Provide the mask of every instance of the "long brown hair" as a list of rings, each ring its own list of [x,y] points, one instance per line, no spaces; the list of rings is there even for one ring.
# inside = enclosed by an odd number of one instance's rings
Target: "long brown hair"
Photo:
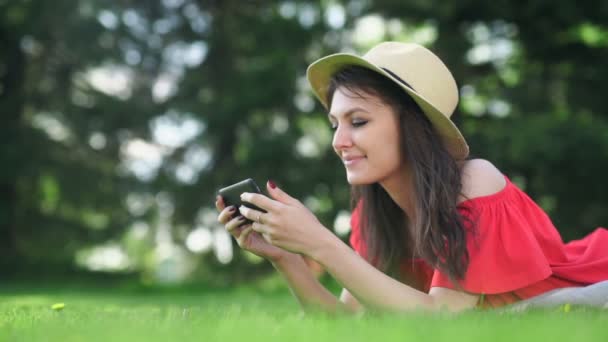
[[[364,97],[375,96],[391,107],[397,114],[400,127],[400,143],[402,156],[413,177],[413,193],[415,201],[415,218],[411,218],[396,204],[380,184],[358,185],[352,187],[352,208],[361,203],[360,219],[362,236],[367,246],[367,258],[378,268],[390,275],[397,273],[399,264],[409,258],[422,258],[430,265],[448,276],[453,281],[463,278],[469,263],[469,259],[466,247],[465,224],[468,219],[462,216],[457,209],[457,199],[462,190],[461,171],[456,160],[448,152],[429,120],[416,103],[407,93],[392,81],[374,71],[359,66],[349,66],[334,74],[327,91],[330,108],[333,95],[338,88],[345,88],[354,96]]]

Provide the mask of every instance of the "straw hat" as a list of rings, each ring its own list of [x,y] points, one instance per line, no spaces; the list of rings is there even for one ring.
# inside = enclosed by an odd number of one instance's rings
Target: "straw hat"
[[[407,92],[420,107],[434,126],[452,156],[458,160],[463,160],[468,156],[469,148],[463,136],[450,118],[458,102],[458,90],[454,79],[449,70],[437,56],[424,47],[417,44],[393,42],[383,42],[374,47],[361,57],[353,54],[345,53],[333,54],[322,58],[312,63],[307,69],[307,77],[315,94],[328,111],[328,100],[326,94],[332,75],[346,66],[360,66],[376,71],[396,83]]]

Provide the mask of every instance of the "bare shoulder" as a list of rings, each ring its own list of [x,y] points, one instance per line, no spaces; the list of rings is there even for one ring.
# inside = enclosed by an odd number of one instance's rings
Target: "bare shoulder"
[[[462,184],[462,193],[459,197],[458,202],[459,203],[467,199],[471,199],[496,193],[500,191],[506,186],[506,182],[502,173],[489,161],[482,159],[473,159],[465,161],[465,162],[462,168],[461,178]]]

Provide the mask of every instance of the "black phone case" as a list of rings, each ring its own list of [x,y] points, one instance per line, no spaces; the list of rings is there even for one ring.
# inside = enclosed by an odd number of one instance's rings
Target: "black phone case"
[[[260,211],[266,213],[266,211],[248,202],[244,202],[240,200],[240,195],[245,192],[256,193],[262,193],[260,189],[253,179],[250,178],[237,183],[223,188],[218,191],[218,193],[223,199],[226,207],[232,205],[238,208],[242,205],[252,209]]]

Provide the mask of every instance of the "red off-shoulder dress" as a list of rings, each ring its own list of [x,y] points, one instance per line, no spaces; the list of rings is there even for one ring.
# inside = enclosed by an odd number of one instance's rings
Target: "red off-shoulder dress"
[[[583,239],[564,243],[559,233],[545,212],[505,175],[506,185],[502,190],[494,194],[470,199],[459,204],[459,212],[477,223],[473,229],[467,229],[467,247],[469,255],[469,265],[464,277],[460,282],[460,289],[470,293],[480,294],[479,307],[498,307],[536,296],[557,288],[588,285],[608,279],[608,230],[599,227]],[[419,290],[427,292],[432,287],[456,288],[446,275],[432,268],[423,259],[407,259],[402,262],[400,269],[401,276]],[[360,230],[359,217],[360,205],[352,212],[350,244],[358,254],[367,259],[367,249]]]

